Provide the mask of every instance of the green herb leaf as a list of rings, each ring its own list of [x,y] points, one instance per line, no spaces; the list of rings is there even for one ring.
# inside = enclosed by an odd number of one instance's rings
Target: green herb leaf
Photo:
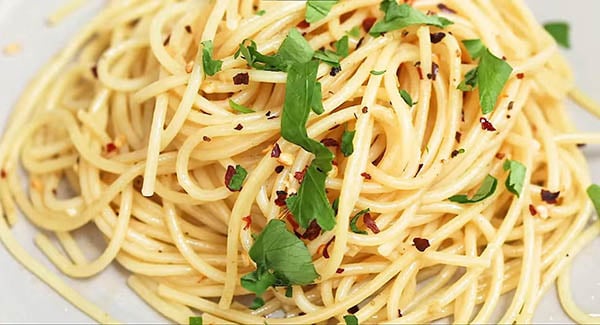
[[[518,197],[520,197],[524,184],[527,169],[523,164],[517,161],[511,160],[506,160],[503,166],[504,171],[509,171],[509,174],[505,182],[505,185],[507,189]]]
[[[414,102],[410,94],[405,90],[401,90],[399,91],[400,95],[406,104],[411,107],[415,106],[418,103]]]
[[[308,23],[312,23],[320,20],[326,17],[332,8],[339,0],[308,0],[306,5],[307,5],[306,13],[305,15],[305,19]]]
[[[223,61],[219,60],[214,60],[212,56],[213,54],[213,44],[212,40],[208,40],[201,43],[203,46],[203,54],[202,58],[203,64],[203,68],[206,75],[210,76],[214,75],[221,70]]]
[[[278,53],[284,61],[289,66],[296,63],[304,63],[308,62],[312,59],[314,55],[314,51],[308,42],[296,28],[292,28],[278,50]]]
[[[332,204],[332,209],[333,209],[335,214],[337,215],[339,207],[339,202],[340,198],[339,197],[335,199]]]
[[[315,52],[314,57],[314,58],[330,65],[331,66],[335,67],[339,67],[340,65],[340,58],[335,52],[328,50],[320,50]]]
[[[286,201],[288,207],[300,225],[306,229],[312,220],[316,220],[323,230],[331,230],[335,225],[335,217],[325,192],[325,181],[328,173],[332,168],[333,153],[322,144],[308,137],[306,126],[311,108],[315,112],[317,101],[321,101],[320,88],[316,80],[318,67],[318,61],[294,64],[288,72],[284,105],[281,122],[281,134],[283,138],[290,142],[300,146],[307,151],[315,154],[315,158],[308,168],[303,181],[296,195],[290,196]]]
[[[600,186],[593,184],[587,189],[587,193],[590,199],[591,199],[596,210],[597,215],[600,216]]]
[[[203,325],[203,318],[199,316],[191,316],[193,317],[189,317],[189,325]]]
[[[341,141],[341,150],[344,156],[344,157],[348,157],[353,154],[354,150],[353,141],[356,131],[351,131],[345,130],[342,136]]]
[[[545,29],[556,41],[559,45],[565,48],[570,48],[570,27],[568,23],[564,22],[552,22],[544,24]]]
[[[349,40],[348,36],[343,36],[342,38],[337,41],[336,40],[335,46],[336,50],[336,54],[341,57],[347,57],[349,54]]]
[[[228,188],[232,191],[240,191],[242,188],[243,183],[246,178],[248,174],[246,170],[240,165],[236,165],[234,173],[233,173],[228,184],[226,184]],[[230,169],[229,167],[228,170]]]
[[[250,309],[255,310],[263,306],[264,306],[265,302],[262,298],[258,297],[256,297],[252,302],[250,306],[249,307]]]
[[[420,24],[435,26],[440,28],[444,28],[454,22],[436,15],[427,15],[407,4],[403,4],[399,5],[395,0],[383,0],[380,5],[380,10],[384,12],[385,14],[384,20],[376,23],[369,32],[373,36],[378,36],[383,33],[404,28],[413,25],[422,25]]]
[[[359,325],[359,323],[357,317],[354,315],[346,315],[343,317],[346,325]]]
[[[464,40],[462,41],[464,45],[469,53],[472,59],[477,59],[481,57],[484,53],[486,51],[486,47],[480,39],[473,39],[469,40]]]
[[[366,235],[368,234],[366,231],[362,230],[357,227],[357,222],[361,216],[362,216],[370,212],[370,209],[366,209],[359,212],[351,219],[350,224],[351,231],[355,233],[360,234]]]
[[[360,29],[357,25],[350,30],[346,32],[346,34],[354,38],[359,38],[361,34],[360,33]]]
[[[315,279],[319,276],[314,267],[310,253],[304,243],[293,234],[287,230],[285,222],[278,220],[271,220],[256,239],[249,252],[250,257],[257,264],[257,270],[245,275],[241,279],[241,285],[248,290],[254,292],[257,296],[261,296],[271,286],[309,285],[313,283]]]
[[[460,83],[458,87],[459,90],[464,91],[470,91],[474,90],[477,86],[478,82],[478,69],[477,68],[470,70],[465,76],[465,80]]]
[[[497,187],[497,183],[498,183],[497,179],[490,175],[487,175],[483,182],[483,183],[474,196],[470,198],[466,195],[458,195],[450,197],[449,200],[452,202],[465,204],[476,203],[482,201],[487,198],[493,195]]]
[[[266,10],[260,10],[255,13],[255,14],[259,16],[263,16],[266,12]]]
[[[481,57],[480,63],[478,69],[478,81],[480,100],[483,115],[493,112],[498,98],[510,76],[513,70],[509,64],[503,60],[493,55],[488,49]]]
[[[229,106],[233,109],[241,113],[247,114],[250,113],[254,113],[255,111],[243,105],[235,103],[234,101],[230,99],[229,102]]]
[[[372,71],[371,69],[370,74],[378,76],[378,75],[382,75],[387,71],[385,70],[379,71],[373,70]]]
[[[289,298],[293,297],[293,288],[292,286],[288,286],[286,289],[285,294],[285,296]]]

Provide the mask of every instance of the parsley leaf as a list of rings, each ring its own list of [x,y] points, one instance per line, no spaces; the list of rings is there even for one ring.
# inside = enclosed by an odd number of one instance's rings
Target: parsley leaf
[[[255,310],[263,306],[264,306],[265,302],[262,298],[258,297],[256,297],[252,302],[250,306],[249,307],[250,309]]]
[[[366,235],[368,234],[366,231],[362,230],[357,227],[357,222],[360,217],[370,212],[370,209],[366,209],[359,212],[351,219],[350,224],[351,231],[355,233],[360,234]]]
[[[310,61],[313,57],[314,51],[308,42],[296,28],[292,28],[278,50],[278,54],[283,60],[287,65],[288,67],[295,63],[304,63]]]
[[[286,201],[288,207],[300,225],[305,229],[309,226],[310,222],[316,219],[321,229],[332,230],[335,224],[335,217],[325,192],[325,181],[328,173],[332,168],[333,153],[322,144],[308,137],[306,126],[310,110],[318,112],[317,103],[321,102],[320,84],[316,82],[318,66],[317,60],[312,62],[294,64],[288,72],[284,105],[281,122],[281,134],[283,138],[290,142],[300,146],[307,151],[316,155],[308,168],[303,181],[296,195],[290,196]]]
[[[486,49],[485,45],[483,43],[480,39],[472,39],[468,40],[463,40],[462,42],[466,48],[470,55],[472,59],[477,59],[481,57]]]
[[[493,195],[497,187],[497,183],[498,183],[497,179],[490,175],[487,175],[483,182],[483,183],[474,196],[470,198],[466,195],[456,195],[449,198],[451,202],[467,204],[480,202],[489,197]]]
[[[266,10],[262,9],[264,10],[260,10],[255,13],[255,14],[259,16],[263,16],[266,12]]]
[[[336,40],[335,46],[336,50],[336,54],[341,57],[347,57],[349,54],[349,40],[348,36],[343,36],[342,38],[337,41]]]
[[[354,38],[359,38],[361,34],[360,33],[360,28],[358,26],[354,26],[351,30],[347,31],[346,34]]]
[[[478,69],[476,68],[471,70],[465,75],[465,80],[462,81],[457,88],[462,91],[470,91],[474,90],[477,86],[478,82]]]
[[[250,113],[254,113],[255,111],[243,105],[235,103],[234,101],[230,99],[229,102],[229,106],[233,109],[241,113],[247,114]]]
[[[527,169],[523,164],[517,161],[511,160],[506,160],[502,168],[506,171],[510,171],[505,183],[506,188],[512,193],[519,197],[520,197],[523,187]]]
[[[201,43],[203,46],[203,57],[202,55],[203,68],[206,75],[210,76],[214,75],[221,70],[223,61],[219,60],[215,60],[212,58],[213,52],[213,44],[212,40],[208,40]]]
[[[305,20],[309,23],[312,23],[320,20],[326,17],[332,8],[339,0],[308,0],[306,5],[307,7],[305,16]]]
[[[228,167],[226,178],[228,178],[229,174],[231,174],[230,170],[233,170],[233,172],[229,179],[228,183],[226,184],[228,188],[232,191],[240,191],[242,188],[243,183],[246,178],[248,174],[246,170],[240,165],[236,165],[235,169],[231,166]]]
[[[314,53],[314,58],[324,62],[334,67],[340,67],[340,60],[345,57],[349,56],[349,47],[348,36],[343,36],[340,40],[336,41],[335,45],[336,51],[334,52],[330,50],[319,50]]]
[[[345,130],[342,136],[341,141],[341,150],[344,156],[344,157],[348,157],[353,154],[354,150],[353,141],[356,131],[351,131]]]
[[[568,23],[564,22],[550,22],[552,23],[547,23],[543,26],[548,33],[552,36],[559,45],[565,48],[570,48],[570,27]]]
[[[596,214],[600,216],[600,186],[593,184],[587,189],[587,193],[590,199],[591,199],[596,210]]]
[[[370,72],[371,75],[377,75],[375,76],[382,75],[387,71],[385,70],[380,71],[372,70]]]
[[[399,5],[395,0],[383,0],[380,5],[380,10],[384,12],[385,16],[383,20],[376,23],[369,32],[373,36],[377,36],[382,33],[401,29],[413,25],[423,24],[444,28],[454,22],[436,15],[427,15],[407,4],[403,4]]]
[[[346,325],[359,325],[359,323],[357,317],[354,315],[346,315],[343,317]]]
[[[400,95],[406,104],[411,107],[415,106],[418,103],[414,102],[410,94],[405,90],[401,90],[399,91]]]
[[[191,316],[193,317],[189,317],[189,325],[203,325],[203,318],[200,316]]]
[[[241,285],[246,289],[253,292],[258,296],[262,296],[269,286],[274,286],[306,285],[313,283],[315,279],[319,276],[314,267],[310,253],[304,243],[293,234],[287,230],[285,222],[278,220],[271,220],[263,230],[257,237],[249,252],[251,259],[257,264],[257,269],[241,278]]]

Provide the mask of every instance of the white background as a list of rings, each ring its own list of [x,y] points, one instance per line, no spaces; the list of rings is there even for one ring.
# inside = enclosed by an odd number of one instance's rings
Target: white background
[[[0,127],[3,128],[14,103],[28,81],[49,58],[65,45],[68,40],[101,6],[104,0],[90,0],[88,5],[57,27],[48,28],[45,23],[47,16],[67,0],[0,0],[0,50],[14,41],[22,45],[24,51],[15,57],[7,57],[0,53]],[[60,297],[21,266],[0,245],[0,323],[66,323],[91,323],[90,319]],[[566,53],[576,72],[578,83],[582,89],[600,101],[599,65],[600,39],[597,33],[600,29],[600,20],[596,18],[600,9],[600,1],[593,0],[566,1],[562,0],[527,0],[540,21],[563,20],[570,22],[572,29],[572,49]],[[125,283],[126,273],[121,267],[114,265],[98,276],[87,280],[66,280],[86,297],[106,310],[113,316],[121,321],[133,323],[162,323],[167,322],[133,294]],[[576,257],[573,272],[575,299],[586,311],[600,313],[600,238]],[[563,314],[553,288],[539,306],[535,318],[535,322],[563,323],[572,321]],[[592,131],[600,129],[600,121],[575,108],[571,108],[572,115],[582,130]],[[600,148],[596,146],[586,148],[595,182],[600,184]],[[18,238],[31,238],[32,230],[22,218],[14,230]],[[35,256],[53,269],[41,253],[36,250],[32,242],[24,240],[25,247]]]

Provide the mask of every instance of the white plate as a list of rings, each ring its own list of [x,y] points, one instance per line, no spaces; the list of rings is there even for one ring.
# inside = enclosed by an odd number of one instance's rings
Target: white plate
[[[0,52],[0,125],[2,129],[19,94],[38,69],[55,53],[67,43],[68,39],[104,4],[105,0],[90,0],[86,6],[57,27],[51,28],[46,26],[46,17],[67,0],[0,0],[0,49],[13,42],[22,44],[22,53],[8,58]],[[0,247],[0,323],[90,323],[90,319],[60,297],[16,262],[4,249]],[[575,70],[579,86],[600,101],[600,83],[597,76],[600,71],[597,55],[600,51],[600,42],[596,33],[600,28],[600,21],[596,18],[600,9],[600,1],[582,0],[575,2],[561,0],[527,1],[541,21],[556,20],[568,20],[572,28],[572,50],[566,53]],[[144,304],[125,284],[126,272],[115,264],[99,276],[81,281],[65,279],[86,297],[106,310],[114,317],[124,322],[137,323],[163,323],[167,321]],[[573,272],[575,299],[588,312],[600,312],[600,250],[600,238],[576,257]],[[572,322],[561,310],[554,290],[550,290],[539,306],[535,318],[535,322],[561,323]],[[600,131],[600,121],[573,107],[572,114],[581,130]],[[600,184],[600,147],[587,147],[587,152],[595,182]],[[15,232],[19,238],[32,238],[33,230],[22,218],[16,227]],[[54,270],[52,266],[36,248],[31,241],[22,241],[23,245],[36,257]]]

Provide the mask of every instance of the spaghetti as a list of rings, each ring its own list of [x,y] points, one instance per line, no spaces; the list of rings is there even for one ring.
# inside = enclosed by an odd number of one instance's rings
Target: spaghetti
[[[30,256],[18,244],[10,230],[20,209],[36,227],[55,235],[61,250],[43,233],[34,238],[37,245],[64,274],[77,278],[93,277],[115,260],[132,273],[127,283],[143,299],[168,319],[184,324],[197,310],[207,323],[238,322],[280,324],[340,322],[351,313],[362,323],[418,323],[452,316],[455,323],[489,323],[504,293],[515,291],[499,322],[530,323],[537,303],[556,279],[564,309],[577,322],[599,321],[578,309],[570,298],[568,268],[572,257],[600,232],[598,222],[588,228],[592,207],[585,190],[591,183],[586,161],[577,143],[599,143],[599,135],[577,133],[562,104],[569,93],[593,111],[599,109],[574,88],[573,76],[555,43],[521,1],[409,1],[412,8],[440,19],[443,27],[418,23],[374,36],[368,33],[378,18],[381,22],[380,0],[340,1],[316,21],[306,22],[306,2],[234,0],[226,1],[114,0],[86,26],[64,50],[40,72],[16,106],[0,145],[0,211],[0,238],[15,258],[84,312],[103,324],[115,320],[88,302]],[[333,228],[304,226],[290,211],[316,156],[283,138],[282,121],[289,103],[291,69],[254,69],[247,55],[235,53],[252,40],[261,54],[274,54],[295,32],[326,57],[346,35],[349,51],[333,68],[322,60],[315,71],[322,97],[322,114],[310,114],[306,136],[334,153],[325,183],[327,204],[338,198]],[[281,220],[302,239],[318,277],[310,284],[289,283],[266,290],[253,310],[244,302],[255,293],[239,279],[260,269],[253,247],[272,220]],[[478,64],[463,41],[481,39],[491,58],[503,58],[512,69],[491,114],[483,114],[478,91],[462,91],[460,84]],[[108,242],[104,252],[92,262],[85,257],[72,233],[91,222]],[[511,163],[523,165],[522,179],[505,185]],[[24,181],[19,172],[21,164],[29,178]],[[213,62],[214,74],[205,68]]]

